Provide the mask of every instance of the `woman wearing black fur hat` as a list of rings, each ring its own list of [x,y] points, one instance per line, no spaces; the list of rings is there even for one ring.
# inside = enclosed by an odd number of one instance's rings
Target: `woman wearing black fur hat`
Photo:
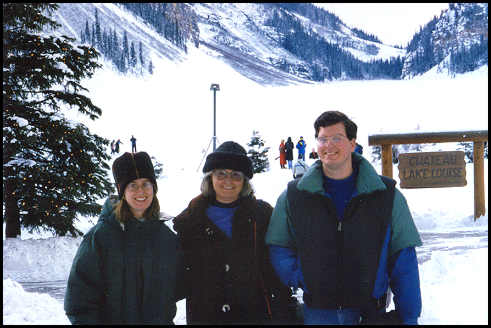
[[[181,268],[176,250],[177,244],[177,237],[160,218],[160,209],[157,197],[157,185],[153,166],[149,155],[143,151],[136,153],[125,153],[114,161],[112,169],[118,192],[118,197],[110,197],[105,203],[98,222],[84,237],[74,259],[68,281],[64,305],[67,316],[72,324],[173,324],[173,319],[176,313],[176,301],[183,298],[179,296],[180,284],[178,279],[183,274],[177,272],[177,268]]]
[[[184,256],[184,274],[186,290],[187,324],[264,324],[273,323],[282,324],[295,323],[295,301],[291,295],[290,289],[281,283],[270,263],[269,254],[264,241],[266,231],[273,208],[268,203],[256,199],[250,182],[253,175],[252,164],[243,147],[232,141],[227,141],[207,156],[203,170],[205,174],[201,186],[201,194],[192,200],[187,208],[174,219],[174,228],[178,234],[179,244]]]

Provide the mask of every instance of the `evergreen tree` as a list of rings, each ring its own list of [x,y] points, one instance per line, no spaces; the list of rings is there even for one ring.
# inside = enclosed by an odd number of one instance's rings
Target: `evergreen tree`
[[[90,32],[88,20],[86,20],[85,33],[85,42],[90,43],[91,38],[91,34]]]
[[[122,56],[126,59],[130,58],[129,57],[129,51],[128,42],[127,33],[125,29],[123,39],[123,49]]]
[[[142,47],[142,43],[140,40],[139,45],[139,57],[141,66],[144,67],[144,61]]]
[[[127,71],[126,59],[125,58],[124,53],[121,53],[121,55],[118,66],[119,70],[124,73],[125,72]]]
[[[131,68],[132,67],[136,67],[137,61],[136,53],[134,45],[134,44],[133,40],[131,43],[130,50],[130,60],[129,60]]]
[[[459,147],[456,149],[464,151],[465,156],[467,159],[467,163],[473,163],[474,157],[473,159],[474,153],[473,149],[474,143],[472,142],[460,142],[458,143]],[[484,158],[487,159],[488,157],[488,147],[487,142],[484,142],[484,148],[483,152],[484,154]]]
[[[92,27],[91,36],[91,46],[94,47],[96,46],[96,42],[95,29],[95,22]]]
[[[109,140],[90,134],[87,128],[80,124],[76,124],[64,118],[63,111],[72,108],[92,119],[98,118],[102,110],[94,105],[90,99],[82,94],[89,91],[80,84],[83,79],[91,77],[96,69],[100,66],[97,62],[98,53],[92,48],[85,46],[72,46],[74,39],[63,36],[59,38],[45,34],[47,27],[56,28],[61,26],[49,17],[57,10],[58,4],[38,3],[3,3],[3,113],[3,204],[7,238],[19,236],[21,225],[32,230],[37,230],[41,227],[49,229],[62,236],[68,233],[74,236],[83,234],[73,225],[77,215],[92,216],[99,215],[102,206],[95,201],[114,190],[107,176],[108,165],[105,161],[110,158],[106,150]]]
[[[154,162],[154,168],[155,176],[157,180],[160,178],[163,171],[163,164],[158,161],[154,156],[151,156],[152,162],[153,164]]]
[[[148,70],[150,74],[153,74],[153,65],[151,59],[149,62]]]
[[[186,52],[187,50],[186,42],[190,39],[194,42],[195,46],[199,47],[199,37],[198,18],[191,6],[185,3],[121,3],[126,9],[143,18],[151,25],[152,25],[159,34],[163,34],[165,38]]]
[[[102,42],[103,46],[102,50],[103,54],[107,57],[109,52],[109,43],[107,35],[105,28],[103,31],[102,38]]]
[[[254,130],[250,141],[247,145],[251,148],[248,151],[248,157],[251,159],[253,167],[253,172],[258,173],[265,172],[269,170],[269,166],[268,153],[270,147],[264,147],[264,142],[259,133],[259,132]]]
[[[370,146],[371,150],[372,150],[371,155],[372,153],[372,162],[375,162],[381,160],[381,153],[382,147],[378,145],[374,146]]]
[[[114,29],[113,31],[112,44],[112,48],[111,59],[114,63],[118,63],[120,54],[121,49],[120,46],[117,34],[116,33]],[[118,64],[116,65],[119,66]]]
[[[103,48],[101,32],[100,23],[98,17],[98,12],[96,7],[95,9],[95,31],[96,47],[97,45],[98,49],[102,49]]]

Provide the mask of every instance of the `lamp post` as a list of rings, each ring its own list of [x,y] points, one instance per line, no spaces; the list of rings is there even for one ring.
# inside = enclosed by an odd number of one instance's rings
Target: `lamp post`
[[[213,90],[214,98],[214,121],[213,140],[213,151],[217,150],[216,149],[216,91],[220,91],[219,84],[211,84],[210,90]]]

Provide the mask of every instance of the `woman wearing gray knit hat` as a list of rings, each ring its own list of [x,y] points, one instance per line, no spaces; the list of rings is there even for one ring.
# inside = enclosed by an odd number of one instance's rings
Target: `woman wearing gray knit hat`
[[[184,283],[187,287],[186,298],[187,324],[266,324],[271,323],[282,324],[295,323],[295,302],[290,290],[280,282],[269,260],[269,253],[264,241],[266,231],[273,208],[266,202],[256,199],[250,181],[253,176],[252,163],[243,147],[232,141],[227,141],[219,146],[215,151],[207,156],[203,171],[204,175],[201,185],[201,194],[194,198],[186,209],[174,219],[174,228],[178,233],[179,249],[183,252],[184,270]]]
[[[67,316],[72,324],[173,324],[173,319],[176,313],[176,302],[182,298],[180,278],[184,275],[176,271],[182,267],[177,251],[177,237],[160,218],[160,209],[157,197],[157,185],[153,165],[149,156],[145,151],[136,153],[125,153],[114,161],[112,169],[118,193],[118,197],[111,197],[106,200],[98,222],[84,237],[74,258],[67,286],[64,305]]]

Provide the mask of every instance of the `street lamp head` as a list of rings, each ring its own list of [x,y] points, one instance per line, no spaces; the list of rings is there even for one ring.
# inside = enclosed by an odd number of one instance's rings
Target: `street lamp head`
[[[219,89],[220,91],[219,84],[211,84],[210,90],[219,91]]]

